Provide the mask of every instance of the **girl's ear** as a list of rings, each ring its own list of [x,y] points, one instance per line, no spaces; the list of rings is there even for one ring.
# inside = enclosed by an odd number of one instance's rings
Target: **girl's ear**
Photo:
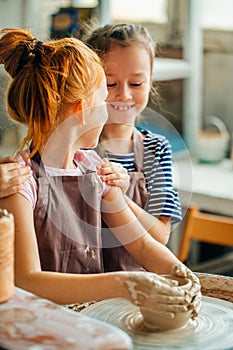
[[[81,126],[85,125],[85,114],[83,109],[84,105],[84,104],[83,100],[80,101],[74,104],[74,109],[76,114],[77,112],[77,117],[79,120]]]

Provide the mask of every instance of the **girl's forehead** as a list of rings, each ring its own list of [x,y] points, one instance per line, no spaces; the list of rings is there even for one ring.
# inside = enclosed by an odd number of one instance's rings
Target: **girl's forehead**
[[[135,51],[139,50],[143,52],[145,50],[147,52],[146,46],[144,44],[135,42],[134,44],[133,42],[126,45],[121,45],[117,43],[113,43],[110,47],[106,54],[107,55],[114,52],[134,51]]]
[[[111,49],[105,56],[103,60],[104,64],[105,72],[109,74],[114,71],[122,69],[128,71],[138,70],[142,71],[146,71],[150,70],[151,65],[150,58],[148,51],[143,46],[135,45],[124,47],[118,45],[114,45]]]
[[[141,59],[142,61],[146,60],[150,61],[150,56],[148,51],[145,46],[137,44],[138,45],[124,46],[123,46],[115,44],[111,48],[104,56],[103,58],[103,62],[112,63],[110,62],[119,61],[124,62],[126,63],[130,61],[131,63],[133,60],[137,60]]]

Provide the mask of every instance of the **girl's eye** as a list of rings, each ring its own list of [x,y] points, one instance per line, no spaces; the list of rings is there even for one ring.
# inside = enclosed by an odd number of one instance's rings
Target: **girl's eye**
[[[142,85],[142,83],[130,83],[130,85],[134,87],[138,87]]]
[[[116,83],[107,83],[107,87],[112,87],[116,86]]]

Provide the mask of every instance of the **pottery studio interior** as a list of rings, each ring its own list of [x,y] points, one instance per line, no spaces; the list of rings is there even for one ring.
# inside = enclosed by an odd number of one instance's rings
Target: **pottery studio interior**
[[[141,328],[138,315],[134,317],[129,306],[120,301],[111,309],[109,304],[102,304],[102,310],[97,303],[86,308],[82,314],[120,328],[133,339],[133,348],[146,350],[157,349],[233,349],[233,179],[233,0],[26,0],[0,0],[0,29],[9,28],[30,28],[34,36],[42,41],[59,39],[69,37],[82,38],[83,23],[95,23],[101,26],[108,24],[139,24],[146,28],[155,43],[154,58],[151,76],[151,85],[158,95],[158,99],[149,97],[147,104],[135,121],[137,130],[146,130],[164,136],[171,144],[173,185],[179,196],[182,220],[173,225],[167,246],[178,258],[193,271],[200,273],[206,302],[201,321],[183,328],[182,337],[177,336],[177,329],[157,335]],[[9,119],[6,100],[10,78],[1,63],[0,68],[0,159],[15,155],[25,136],[27,128]],[[0,349],[34,349],[34,347],[16,346],[14,342],[5,343],[0,333]],[[75,347],[73,343],[66,349],[103,349],[98,345],[91,347]],[[41,343],[35,349],[50,349]],[[126,310],[124,316],[117,312],[118,308]],[[131,349],[130,345],[125,345],[124,349]],[[119,349],[110,346],[105,349]],[[189,344],[186,339],[194,339]],[[181,340],[174,343],[176,337]],[[195,339],[194,332],[199,334]],[[212,298],[218,301],[213,303]],[[213,283],[211,276],[215,277]],[[222,325],[224,330],[220,332]],[[224,344],[222,337],[226,339]]]

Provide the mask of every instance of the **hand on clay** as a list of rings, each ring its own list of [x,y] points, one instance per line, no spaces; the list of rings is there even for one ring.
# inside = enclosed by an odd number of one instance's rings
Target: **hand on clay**
[[[191,288],[187,291],[186,292],[187,296],[189,297],[190,301],[189,309],[193,309],[192,315],[192,319],[196,318],[200,310],[201,306],[201,302],[202,298],[200,281],[199,280],[197,276],[188,268],[183,264],[181,263],[179,264],[174,266],[171,270],[170,274],[174,276],[187,278],[187,279],[191,280],[192,284]]]
[[[104,158],[102,164],[98,166],[97,167],[98,172],[97,172],[101,177],[101,179],[111,186],[115,186],[120,187],[124,195],[127,191],[129,186],[130,180],[130,178],[127,171],[122,165],[117,163],[111,162],[106,158]]]
[[[186,311],[188,310],[189,298],[188,300],[184,290],[177,289],[178,282],[161,276],[154,273],[146,272],[127,272],[127,278],[124,283],[127,292],[129,297],[128,298],[130,301],[141,308],[149,308],[153,309],[155,313],[168,318],[174,318],[174,313]]]

